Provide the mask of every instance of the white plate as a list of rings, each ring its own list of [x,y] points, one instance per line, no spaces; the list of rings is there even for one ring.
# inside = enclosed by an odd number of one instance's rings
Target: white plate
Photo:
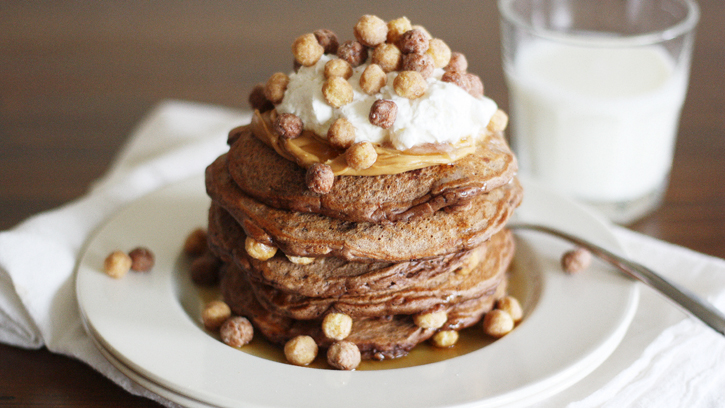
[[[110,362],[153,391],[179,404],[231,407],[318,407],[323,406],[368,407],[523,406],[554,394],[578,381],[604,361],[620,342],[637,308],[638,285],[598,261],[584,273],[570,277],[560,271],[559,258],[569,245],[536,233],[518,234],[514,281],[527,282],[520,290],[526,314],[524,320],[511,334],[482,348],[459,357],[413,367],[384,370],[347,372],[294,366],[257,357],[226,346],[203,330],[189,303],[201,301],[189,298],[188,260],[180,252],[189,231],[205,224],[209,200],[205,194],[202,176],[160,190],[133,203],[102,227],[89,243],[77,271],[77,296],[86,327]],[[604,222],[574,204],[525,181],[525,200],[516,215],[517,219],[560,227],[596,242],[616,252],[624,252]],[[143,244],[156,253],[156,265],[150,273],[130,273],[121,280],[112,279],[102,272],[103,259],[115,249],[128,250]]]

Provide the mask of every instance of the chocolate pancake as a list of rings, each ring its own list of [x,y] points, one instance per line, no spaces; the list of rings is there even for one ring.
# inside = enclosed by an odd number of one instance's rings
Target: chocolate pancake
[[[227,270],[223,273],[222,290],[225,300],[235,314],[247,317],[259,332],[272,342],[281,345],[297,335],[308,335],[314,338],[319,347],[326,348],[333,342],[324,336],[321,329],[321,319],[305,320],[297,320],[276,314],[265,309],[256,299],[245,274],[237,271],[235,265],[226,265]],[[425,329],[417,327],[410,315],[398,315],[381,318],[370,318],[354,319],[351,333],[345,340],[353,342],[359,347],[363,359],[390,359],[404,356],[417,344],[429,338],[435,333],[435,329]],[[506,284],[502,284],[494,295],[468,301],[448,309],[449,321],[443,329],[452,329],[459,330],[472,325],[479,321],[482,315],[491,310],[496,300],[504,295]]]
[[[227,155],[222,155],[206,169],[206,189],[213,201],[227,210],[243,228],[246,234],[258,241],[277,247],[288,255],[309,257],[334,256],[352,260],[374,260],[396,262],[435,257],[471,249],[480,245],[501,229],[521,200],[522,190],[516,179],[487,193],[477,195],[471,199],[469,208],[464,211],[437,211],[428,217],[382,225],[365,222],[353,222],[330,218],[319,214],[294,212],[273,208],[257,201],[242,192],[232,179],[227,169]]]
[[[429,285],[441,285],[455,272],[469,267],[472,261],[482,259],[486,249],[486,244],[473,250],[450,254],[430,259],[407,261],[397,263],[383,262],[353,262],[337,257],[316,257],[313,263],[306,265],[292,263],[281,251],[274,257],[266,261],[259,261],[249,256],[238,244],[247,238],[242,229],[228,212],[217,205],[209,213],[209,243],[213,251],[224,260],[236,263],[248,273],[250,280],[266,284],[282,291],[308,297],[338,297],[344,295],[362,295],[403,290],[412,286],[420,286],[422,281]]]
[[[487,245],[480,262],[467,273],[448,273],[445,280],[433,279],[418,280],[412,285],[402,290],[390,289],[359,295],[344,294],[340,296],[323,298],[302,296],[298,294],[285,292],[268,285],[250,280],[250,285],[258,301],[267,309],[277,314],[304,320],[317,318],[330,311],[342,312],[355,318],[362,317],[379,317],[389,315],[421,313],[439,307],[447,307],[469,300],[492,295],[502,281],[513,254],[514,245],[512,235],[509,231],[505,230],[496,234]],[[248,273],[239,268],[238,273]]]
[[[316,213],[349,221],[381,223],[400,221],[429,216],[442,208],[461,205],[468,202],[473,196],[493,190],[509,182],[517,172],[517,163],[501,133],[491,133],[473,153],[451,164],[431,166],[397,174],[374,176],[337,176],[331,191],[325,195],[314,193],[308,189],[305,182],[306,169],[284,158],[253,135],[252,125],[236,129],[228,156],[229,173],[242,191],[257,200],[272,207],[294,211]]]

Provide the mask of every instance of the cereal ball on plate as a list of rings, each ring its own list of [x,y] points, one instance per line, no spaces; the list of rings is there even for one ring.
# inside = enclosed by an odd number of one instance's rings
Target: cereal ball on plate
[[[108,275],[116,279],[123,278],[128,272],[131,269],[132,261],[131,257],[123,251],[116,250],[109,254],[104,261],[104,272]]]
[[[361,361],[361,354],[359,349],[356,344],[348,341],[340,341],[332,344],[329,348],[327,354],[327,360],[330,365],[341,370],[353,370],[358,367]]]
[[[152,269],[155,263],[155,257],[152,251],[145,247],[138,247],[131,250],[128,254],[132,261],[131,269],[138,272],[146,272]]]
[[[287,360],[291,363],[297,365],[308,365],[316,358],[318,351],[318,347],[313,338],[306,335],[299,335],[286,342],[284,349],[284,353]]]
[[[484,316],[483,323],[483,329],[486,334],[493,337],[498,338],[502,337],[512,331],[514,327],[514,320],[508,313],[502,310],[497,309],[490,311]]]
[[[219,300],[215,300],[207,303],[202,311],[202,321],[205,328],[211,331],[217,331],[222,325],[231,315],[230,307],[224,302]]]
[[[208,250],[207,237],[207,231],[202,228],[196,228],[188,235],[184,243],[183,248],[184,253],[191,256],[197,256],[201,255]]]
[[[519,302],[515,297],[509,296],[505,296],[497,301],[496,308],[504,311],[508,313],[511,317],[515,323],[521,321],[523,314],[523,310]]]
[[[252,325],[247,318],[240,316],[233,316],[224,321],[220,328],[220,337],[224,343],[233,347],[241,347],[251,342],[253,338],[254,330]]]
[[[442,330],[437,332],[432,336],[431,340],[432,344],[436,347],[442,348],[446,348],[451,347],[456,344],[459,338],[459,333],[455,330]]]
[[[592,257],[591,252],[584,248],[579,247],[573,250],[568,251],[563,255],[561,260],[562,268],[566,273],[573,274],[580,272],[588,268],[591,263]]]

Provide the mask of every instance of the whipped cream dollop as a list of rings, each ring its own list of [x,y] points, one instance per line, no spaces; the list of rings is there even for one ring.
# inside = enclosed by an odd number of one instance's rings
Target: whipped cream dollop
[[[388,72],[386,85],[376,95],[369,95],[362,91],[359,81],[367,63],[354,68],[352,76],[347,80],[352,86],[354,94],[352,102],[339,108],[334,108],[327,103],[321,91],[325,81],[324,65],[335,56],[323,55],[315,65],[301,68],[289,76],[289,83],[283,100],[275,109],[280,113],[291,113],[296,115],[304,122],[304,128],[322,137],[326,137],[328,129],[337,118],[344,117],[356,127],[356,142],[367,141],[380,144],[390,143],[393,147],[401,151],[428,144],[455,144],[465,139],[483,137],[487,126],[497,109],[496,102],[486,97],[476,98],[455,84],[441,81],[443,69],[435,69],[428,81],[428,89],[422,97],[413,100],[397,95],[393,88],[393,82],[399,72]],[[392,127],[384,129],[369,122],[370,108],[377,99],[392,100],[397,106],[397,116]]]

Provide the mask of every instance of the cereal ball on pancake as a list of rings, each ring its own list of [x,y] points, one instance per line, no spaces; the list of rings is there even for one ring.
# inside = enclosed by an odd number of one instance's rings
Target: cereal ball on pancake
[[[364,15],[359,20],[354,27],[354,34],[357,40],[362,44],[368,47],[373,47],[386,41],[388,29],[387,24],[383,20],[376,16],[372,15]]]
[[[303,66],[309,67],[316,64],[324,53],[325,49],[318,41],[317,37],[312,32],[299,37],[293,42],[292,49],[295,59],[298,62]]]

